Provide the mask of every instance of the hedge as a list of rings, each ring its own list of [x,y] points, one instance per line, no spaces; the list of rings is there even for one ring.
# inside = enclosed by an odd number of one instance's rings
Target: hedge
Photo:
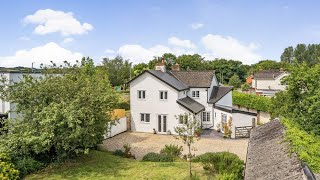
[[[295,152],[301,160],[305,162],[314,172],[319,173],[320,173],[320,136],[314,135],[315,134],[310,134],[302,129],[297,123],[291,120],[284,118],[283,117],[282,122],[286,128],[285,135],[285,140],[290,143],[290,150],[291,152]]]
[[[257,110],[271,113],[272,111],[272,102],[271,98],[266,97],[262,96],[259,96],[251,94],[246,94],[235,91],[233,91],[232,96],[234,105],[238,105],[252,109],[256,109]]]
[[[173,162],[173,158],[165,154],[162,154],[151,152],[149,153],[148,153],[143,157],[142,161],[157,162]]]

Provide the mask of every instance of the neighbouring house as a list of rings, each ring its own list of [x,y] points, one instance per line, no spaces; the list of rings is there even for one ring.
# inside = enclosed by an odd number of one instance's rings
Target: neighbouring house
[[[39,77],[42,76],[39,70],[38,69],[34,69],[21,67],[16,67],[18,68],[0,68],[0,76],[4,77],[11,83],[19,82],[23,77],[23,75],[30,75],[35,77]],[[17,117],[17,113],[15,111],[15,103],[5,101],[1,99],[0,100],[0,116],[6,114],[8,114],[8,118],[15,118]]]
[[[298,180],[309,179],[311,180],[316,179],[314,175],[311,171],[306,164],[302,163],[296,155],[290,151],[289,146],[289,142],[284,141],[284,134],[285,128],[281,123],[279,119],[269,122],[252,130],[249,141],[246,164],[245,173],[245,180],[255,180],[259,179],[270,180],[279,179]]]
[[[273,96],[278,92],[286,89],[286,85],[281,82],[283,78],[289,75],[290,74],[282,69],[278,70],[265,70],[254,73],[252,81],[251,86],[254,90],[254,91],[257,95],[266,96]]]
[[[129,81],[130,87],[131,128],[132,131],[165,134],[174,134],[174,127],[181,126],[184,124],[181,114],[190,113],[200,120],[202,128],[207,129],[219,129],[224,133],[223,124],[231,124],[231,138],[245,134],[248,135],[248,129],[241,129],[241,127],[251,127],[256,125],[256,113],[235,109],[232,104],[232,87],[224,86],[220,86],[213,71],[181,71],[178,64],[174,65],[171,71],[167,71],[164,62],[156,64],[155,70],[147,70],[143,72]]]

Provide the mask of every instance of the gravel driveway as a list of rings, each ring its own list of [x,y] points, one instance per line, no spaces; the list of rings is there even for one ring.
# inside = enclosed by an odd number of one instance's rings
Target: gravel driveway
[[[123,145],[127,143],[131,145],[132,149],[131,151],[136,157],[139,161],[148,152],[158,152],[167,144],[172,144],[181,145],[185,148],[183,153],[187,153],[187,149],[181,141],[176,139],[173,135],[162,135],[145,133],[131,132],[125,132],[114,137],[107,139],[103,142],[103,146],[109,151],[113,151],[117,149],[123,149]],[[237,154],[242,160],[246,160],[247,147],[248,143],[248,139],[234,139],[212,138],[204,137],[194,143],[193,147],[197,150],[193,153],[197,155],[209,152],[215,152],[228,151]]]

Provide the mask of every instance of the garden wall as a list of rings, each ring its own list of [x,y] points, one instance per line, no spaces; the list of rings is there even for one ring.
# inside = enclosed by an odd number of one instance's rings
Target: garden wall
[[[110,138],[114,136],[123,132],[127,131],[127,117],[123,117],[121,118],[108,123],[109,130],[108,131],[104,136],[105,139]]]

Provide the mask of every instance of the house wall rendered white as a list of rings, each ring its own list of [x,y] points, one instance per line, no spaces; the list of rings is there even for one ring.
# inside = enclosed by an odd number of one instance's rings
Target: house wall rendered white
[[[167,115],[167,131],[170,130],[170,132],[174,134],[174,127],[179,126],[179,122],[176,116],[180,114],[189,113],[186,109],[179,105],[176,101],[179,96],[184,96],[176,90],[147,72],[136,79],[130,83],[130,96],[131,118],[131,127],[132,131],[144,132],[153,133],[153,129],[158,130],[158,115]],[[150,113],[150,123],[140,122],[140,113]],[[137,94],[138,90],[146,90],[146,100],[139,100]],[[159,91],[168,91],[168,100],[160,100],[159,95]]]
[[[213,108],[213,114],[214,118],[213,122],[214,126],[213,124],[214,127],[212,127],[216,130],[218,129],[217,126],[219,123],[220,125],[220,129],[222,129],[223,128],[221,124],[222,118],[222,114],[226,114],[227,116],[227,123],[230,117],[232,117],[232,114],[228,112],[223,111],[215,108]]]
[[[233,103],[232,105],[232,91],[229,92],[218,101],[217,100],[216,104],[219,105],[225,106],[232,107]]]
[[[203,128],[208,128],[213,126],[213,115],[212,111],[213,107],[212,104],[208,104],[208,92],[209,88],[190,88],[190,90],[188,92],[188,96],[192,98],[196,101],[205,106],[205,110],[203,111],[210,112],[210,121],[202,121],[201,113],[200,111],[199,115],[200,113],[200,119],[202,122],[201,123]],[[195,97],[192,97],[192,91],[199,91],[199,98]]]
[[[23,75],[31,75],[32,77],[36,77],[38,78],[43,76],[43,75],[39,73],[29,74],[25,73],[21,73],[13,72],[15,73],[9,72],[2,72],[1,74],[0,72],[0,76],[4,76],[6,79],[12,83],[21,81],[23,79]],[[16,104],[9,102],[1,100],[0,99],[1,104],[0,113],[8,113],[8,117],[11,118],[15,118],[18,116],[16,112],[15,113]]]
[[[287,85],[282,85],[281,82],[282,78],[283,78],[289,75],[288,73],[283,73],[273,80],[274,79],[254,79],[254,83],[252,83],[253,87],[257,89],[263,89],[280,90],[285,90],[286,86]]]

